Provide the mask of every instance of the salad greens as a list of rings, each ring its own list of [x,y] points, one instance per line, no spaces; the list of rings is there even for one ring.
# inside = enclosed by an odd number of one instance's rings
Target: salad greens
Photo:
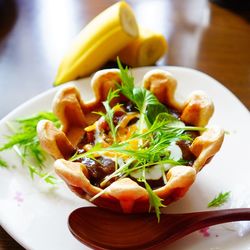
[[[123,67],[118,57],[117,60],[118,66],[120,70],[121,83],[119,86],[117,83],[117,87],[123,95],[129,99],[129,100],[135,104],[140,114],[140,124],[143,124],[144,119],[146,121],[148,125],[152,123],[155,119],[159,113],[168,112],[167,108],[161,103],[158,100],[153,93],[152,93],[148,90],[142,87],[135,87],[134,80],[133,76],[132,76],[127,67],[123,69]]]
[[[155,211],[158,221],[159,223],[160,219],[160,207],[164,207],[166,206],[162,204],[163,199],[162,199],[156,195],[153,191],[151,187],[148,183],[145,176],[145,168],[144,166],[142,175],[138,180],[138,181],[143,182],[148,193],[149,197],[150,204],[149,211],[150,212],[152,207],[154,207]]]
[[[1,158],[0,159],[0,167],[4,168],[8,168],[8,165],[6,161]]]
[[[52,112],[41,112],[33,116],[22,119],[18,119],[13,122],[7,124],[12,133],[11,135],[7,136],[6,135],[7,141],[5,144],[0,146],[0,152],[6,150],[10,149],[14,149],[18,156],[21,158],[23,165],[27,167],[32,178],[34,178],[35,175],[43,179],[46,183],[55,184],[56,178],[45,171],[45,162],[47,158],[47,154],[43,151],[40,145],[37,135],[36,128],[37,124],[40,120],[45,119],[52,121],[56,127],[60,127],[60,123],[56,117]],[[3,167],[8,167],[7,163],[2,159],[0,159],[0,165]]]
[[[225,193],[220,192],[213,200],[208,203],[207,207],[217,207],[221,206],[227,202],[230,196],[230,192],[229,191],[227,192],[223,192]]]
[[[106,113],[100,112],[93,112],[100,115],[104,117],[104,118],[108,124],[111,131],[112,136],[114,141],[116,141],[116,134],[118,127],[119,126],[115,126],[113,122],[114,113],[114,109],[110,107],[110,104],[113,99],[119,96],[118,94],[119,90],[114,90],[116,91],[109,91],[107,98],[107,100],[103,102],[103,106],[105,107]],[[115,105],[118,106],[119,106],[119,104]]]

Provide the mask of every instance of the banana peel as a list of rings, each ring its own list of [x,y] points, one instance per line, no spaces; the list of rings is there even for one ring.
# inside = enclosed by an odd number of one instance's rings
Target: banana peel
[[[133,41],[127,46],[118,53],[118,57],[119,57],[121,61],[127,65],[134,67],[147,66],[155,64],[157,60],[158,60],[167,52],[168,46],[167,42],[165,38],[162,34],[140,26],[139,29],[139,37]]]
[[[93,19],[79,34],[74,40],[72,45],[60,64],[55,80],[54,85],[58,85],[90,74],[95,71],[107,62],[111,58],[118,54],[119,51],[125,47],[136,38],[138,37],[138,26],[133,12],[130,6],[124,1],[120,1],[105,10]]]
[[[97,16],[85,27],[82,30],[76,38],[62,60],[57,73],[54,83],[55,86],[70,81],[87,76],[96,71],[106,63],[113,58],[119,57],[122,63],[134,67],[153,65],[159,59],[167,52],[168,46],[167,42],[162,34],[143,27],[138,27],[134,14],[130,6],[124,1],[120,1],[105,10]]]

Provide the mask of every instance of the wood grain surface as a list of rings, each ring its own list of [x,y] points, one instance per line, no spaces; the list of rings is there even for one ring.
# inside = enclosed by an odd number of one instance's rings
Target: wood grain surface
[[[168,54],[157,65],[169,65],[190,67],[204,72],[215,78],[236,95],[243,104],[250,110],[250,11],[249,4],[243,4],[248,1],[239,1],[231,6],[218,5],[215,1],[211,2],[203,0],[128,0],[135,12],[138,22],[163,33],[167,39],[169,46]],[[116,1],[104,0],[0,0],[0,119],[22,103],[27,100],[51,87],[59,64],[72,39],[93,17]],[[24,248],[17,244],[0,226],[0,250],[12,249],[19,250]]]

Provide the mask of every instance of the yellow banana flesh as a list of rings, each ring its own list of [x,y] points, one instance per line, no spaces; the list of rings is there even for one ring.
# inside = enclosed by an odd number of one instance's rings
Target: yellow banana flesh
[[[166,53],[168,48],[166,40],[162,34],[152,31],[143,27],[139,27],[139,37],[133,41],[131,43],[118,53],[118,55],[121,61],[126,64],[133,67],[145,66],[152,65]]]
[[[120,1],[107,9],[94,18],[78,35],[63,59],[58,70],[54,85],[58,85],[62,83],[77,79],[88,75],[95,71],[108,61],[111,58],[118,54],[119,51],[125,47],[138,36],[138,28],[136,20],[132,10],[126,2]]]

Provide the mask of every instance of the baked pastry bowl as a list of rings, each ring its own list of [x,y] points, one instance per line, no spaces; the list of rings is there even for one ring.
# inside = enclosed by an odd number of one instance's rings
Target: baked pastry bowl
[[[157,212],[161,206],[166,205],[183,197],[195,180],[197,174],[219,150],[224,138],[224,131],[216,127],[205,128],[214,111],[213,103],[203,91],[194,91],[182,102],[177,101],[175,94],[177,82],[171,74],[162,70],[151,70],[142,78],[143,87],[134,87],[132,78],[125,69],[100,70],[93,76],[91,83],[95,98],[87,102],[81,98],[79,90],[73,86],[68,86],[60,90],[53,100],[53,111],[60,120],[62,125],[60,129],[55,128],[51,122],[46,120],[40,121],[37,128],[41,147],[56,159],[54,165],[56,173],[61,177],[75,194],[99,206],[124,213],[139,212],[147,212],[152,206]]]

